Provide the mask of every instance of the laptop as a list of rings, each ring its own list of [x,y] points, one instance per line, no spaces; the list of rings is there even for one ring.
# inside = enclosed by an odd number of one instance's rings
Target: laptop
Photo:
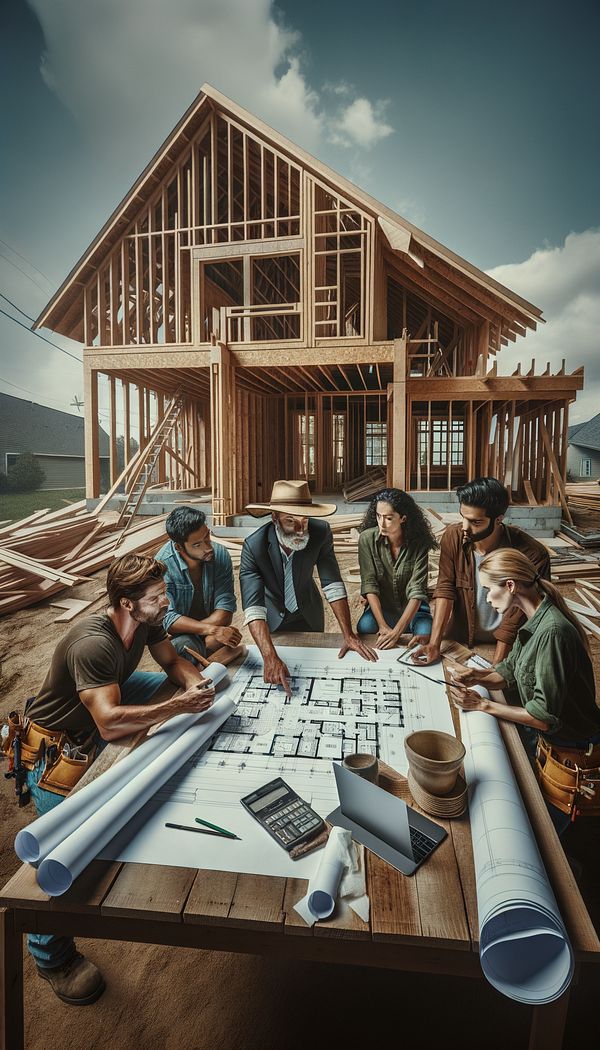
[[[378,787],[337,763],[333,763],[340,806],[325,818],[333,825],[351,830],[354,839],[359,842],[407,876],[412,875],[434,850],[447,836],[445,829],[411,808],[401,799]]]

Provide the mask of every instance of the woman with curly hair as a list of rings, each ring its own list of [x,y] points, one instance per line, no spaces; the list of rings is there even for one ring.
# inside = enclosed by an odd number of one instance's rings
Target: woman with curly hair
[[[395,647],[402,633],[409,632],[426,642],[431,632],[432,618],[429,609],[427,589],[428,552],[437,545],[425,516],[410,495],[400,489],[390,488],[381,491],[374,496],[362,522],[358,550],[361,578],[361,592],[368,604],[357,625],[357,634],[378,633],[376,648],[385,649]]]
[[[490,606],[502,613],[516,605],[527,617],[508,656],[490,670],[460,667],[453,668],[455,703],[465,711],[478,710],[518,724],[525,733],[528,750],[536,752],[536,770],[541,789],[557,831],[561,834],[578,811],[600,816],[600,799],[595,796],[600,783],[600,710],[596,702],[594,676],[588,641],[583,628],[554,585],[540,576],[538,568],[522,553],[509,547],[487,553],[480,565],[480,575]],[[491,689],[507,689],[518,702],[514,706],[497,702],[471,688],[478,685]]]

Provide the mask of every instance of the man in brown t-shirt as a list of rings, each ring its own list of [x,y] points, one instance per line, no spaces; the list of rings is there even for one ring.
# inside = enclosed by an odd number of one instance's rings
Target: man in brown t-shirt
[[[27,716],[40,728],[65,732],[70,742],[81,745],[99,737],[104,741],[115,740],[182,713],[201,713],[213,704],[214,688],[207,688],[198,668],[178,655],[161,624],[168,605],[163,563],[142,555],[130,554],[115,560],[108,570],[107,591],[110,604],[105,614],[87,617],[72,627],[58,645],[39,693],[27,708]],[[95,965],[76,952],[73,939],[33,933],[27,940],[39,974],[50,983],[57,996],[71,1005],[87,1005],[100,997],[106,984]],[[37,784],[44,769],[38,766],[27,774],[27,782],[39,815],[60,803],[63,796],[44,789]],[[163,672],[140,672],[136,670],[147,645]],[[148,703],[167,679],[181,689],[168,699]]]
[[[472,648],[477,642],[495,642],[494,664],[503,660],[508,653],[525,618],[516,605],[503,615],[496,614],[486,600],[486,592],[479,582],[479,563],[486,554],[499,548],[511,547],[526,555],[534,565],[542,578],[550,579],[550,562],[547,548],[519,528],[504,524],[503,519],[510,501],[508,490],[495,477],[477,478],[456,489],[462,522],[447,527],[441,540],[438,578],[434,592],[435,608],[429,643],[416,647],[411,660],[417,663],[429,664],[439,660],[441,641],[446,632],[454,639]]]

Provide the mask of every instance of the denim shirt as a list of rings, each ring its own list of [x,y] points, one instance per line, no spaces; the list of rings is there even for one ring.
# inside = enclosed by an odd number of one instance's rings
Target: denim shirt
[[[554,734],[564,742],[586,741],[600,732],[600,711],[595,701],[595,688],[592,664],[575,627],[565,617],[549,598],[545,597],[533,615],[520,629],[514,644],[506,659],[496,665],[495,669],[504,679],[511,690],[517,689],[522,704],[532,716],[546,723],[549,728],[543,734],[550,737]]]
[[[194,587],[187,565],[176,549],[173,541],[169,541],[159,551],[156,556],[157,560],[164,562],[167,568],[165,579],[169,601],[169,607],[164,618],[163,625],[166,631],[181,616],[187,616],[192,606]],[[213,543],[214,558],[203,563],[202,582],[203,599],[207,615],[218,609],[235,612],[237,607],[235,598],[231,558],[226,548],[217,543]]]

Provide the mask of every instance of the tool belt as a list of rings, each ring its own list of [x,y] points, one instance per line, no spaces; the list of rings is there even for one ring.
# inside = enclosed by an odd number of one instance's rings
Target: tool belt
[[[8,733],[2,737],[2,750],[10,757],[16,755],[15,738],[18,738],[20,767],[28,771],[32,771],[45,760],[43,771],[38,783],[39,787],[65,797],[79,781],[95,757],[94,731],[82,744],[75,744],[64,731],[47,729],[16,713],[12,712],[8,719]]]
[[[600,816],[600,743],[590,747],[586,750],[553,744],[539,735],[536,749],[535,772],[542,794],[547,802],[551,803],[564,813],[569,814],[574,821],[577,816]]]

